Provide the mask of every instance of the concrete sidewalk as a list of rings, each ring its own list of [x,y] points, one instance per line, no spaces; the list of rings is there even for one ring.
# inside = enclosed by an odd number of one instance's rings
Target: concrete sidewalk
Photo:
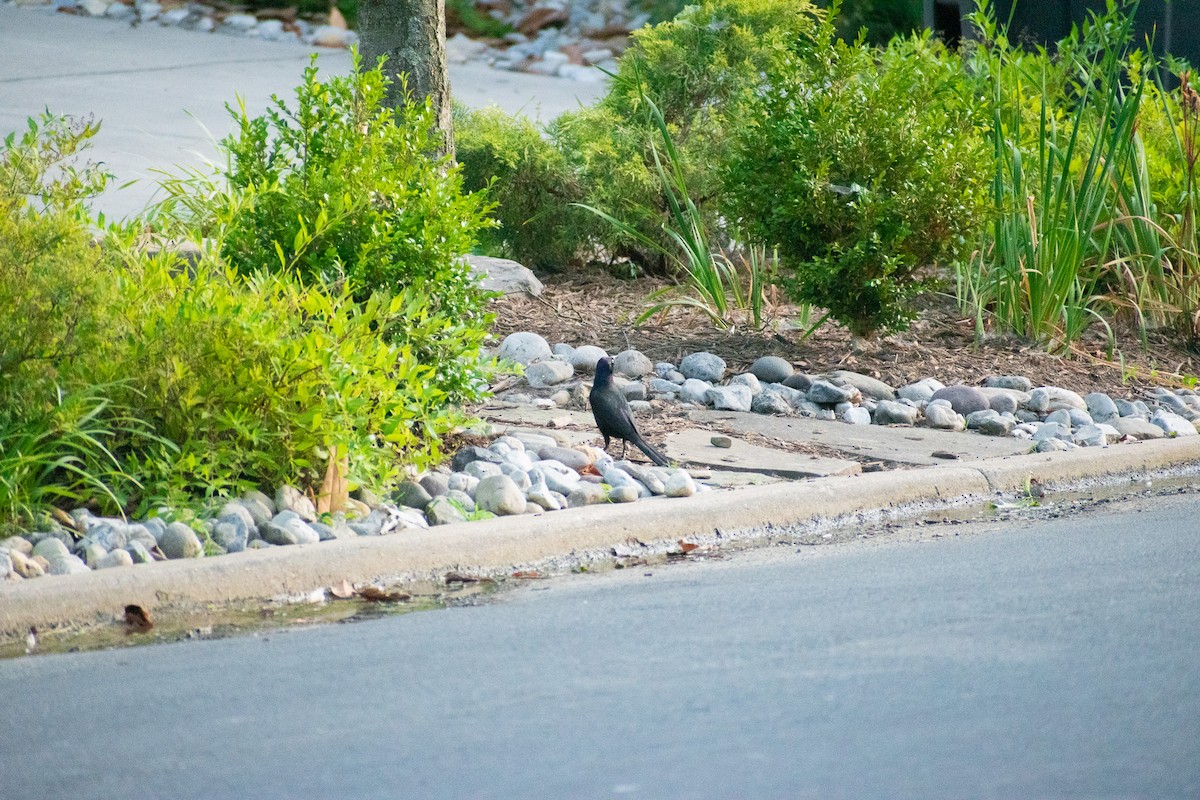
[[[319,53],[319,65],[326,74],[342,74],[349,70],[349,52],[174,29],[147,23],[134,28],[127,23],[53,13],[49,8],[21,8],[0,4],[0,137],[25,128],[26,119],[46,111],[77,116],[93,115],[104,124],[88,156],[104,164],[117,176],[116,186],[137,179],[133,187],[108,192],[93,205],[113,219],[140,211],[155,193],[155,170],[170,170],[177,164],[196,166],[218,156],[214,144],[232,129],[225,105],[242,96],[252,114],[265,109],[273,93],[290,101],[313,52]],[[586,84],[470,64],[450,66],[453,97],[473,108],[494,104],[509,112],[547,120],[582,103],[589,104],[605,92],[604,84]]]

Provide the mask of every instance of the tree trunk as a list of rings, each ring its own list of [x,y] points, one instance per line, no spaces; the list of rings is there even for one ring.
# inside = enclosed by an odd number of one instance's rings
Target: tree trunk
[[[388,56],[383,70],[394,80],[389,90],[388,102],[396,108],[405,102],[398,79],[400,74],[407,75],[408,88],[414,100],[429,98],[436,114],[437,125],[442,134],[444,144],[443,153],[453,158],[454,148],[449,85],[446,60],[444,0],[361,0],[358,11],[363,62],[366,67],[373,68],[382,54]]]

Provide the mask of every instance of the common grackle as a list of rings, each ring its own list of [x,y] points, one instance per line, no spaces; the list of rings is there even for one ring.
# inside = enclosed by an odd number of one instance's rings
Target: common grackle
[[[651,461],[660,466],[668,466],[670,462],[663,454],[648,443],[636,429],[629,404],[612,380],[613,360],[609,357],[603,357],[597,363],[594,383],[588,398],[597,425],[604,439],[604,448],[608,448],[611,437],[623,440],[622,458],[624,458],[628,443],[632,443],[644,453]]]

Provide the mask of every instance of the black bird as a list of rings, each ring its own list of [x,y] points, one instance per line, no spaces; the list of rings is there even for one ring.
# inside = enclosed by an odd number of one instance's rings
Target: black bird
[[[617,438],[623,441],[622,458],[624,458],[628,443],[632,443],[657,465],[668,466],[670,462],[663,454],[647,442],[636,429],[629,404],[622,393],[614,386],[612,378],[613,360],[609,357],[603,357],[598,361],[595,372],[595,380],[589,396],[590,405],[597,425],[604,439],[604,448],[608,448],[611,438]]]

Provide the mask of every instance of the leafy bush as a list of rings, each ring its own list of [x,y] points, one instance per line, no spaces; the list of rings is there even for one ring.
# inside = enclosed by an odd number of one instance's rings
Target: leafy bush
[[[649,98],[661,111],[676,146],[686,182],[708,229],[721,233],[720,166],[727,157],[730,130],[744,123],[743,105],[764,82],[786,67],[787,59],[810,48],[821,15],[808,0],[701,0],[668,22],[637,30],[623,56],[608,95],[598,105],[560,116],[550,126],[551,138],[567,158],[582,183],[586,203],[624,222],[665,249],[674,246],[661,227],[671,213],[655,170],[651,143],[660,136],[642,96]],[[601,242],[612,253],[631,256],[649,266],[659,262],[657,253],[640,245],[636,237],[609,234]]]
[[[438,385],[437,367],[416,360],[412,346],[381,334],[390,330],[410,331],[430,322],[424,301],[411,290],[393,296],[378,291],[362,304],[353,299],[348,285],[330,289],[321,284],[303,286],[288,276],[262,273],[248,279],[203,260],[192,276],[163,257],[133,259],[120,285],[124,299],[116,324],[117,339],[107,357],[91,363],[86,378],[95,383],[117,382],[112,392],[117,402],[137,409],[139,417],[178,448],[146,447],[124,454],[133,472],[140,474],[150,496],[217,495],[286,482],[318,483],[331,447],[348,456],[352,484],[385,485],[398,477],[402,464],[427,465],[438,456],[436,435],[461,422]]]
[[[478,399],[486,380],[478,356],[487,325],[486,295],[479,290],[461,255],[471,251],[478,233],[488,225],[484,194],[463,192],[461,169],[429,155],[437,150],[433,112],[429,102],[411,102],[395,110],[383,104],[388,81],[379,68],[363,70],[354,52],[352,74],[320,82],[315,65],[306,68],[294,111],[278,96],[266,116],[250,117],[243,108],[230,109],[239,131],[221,143],[229,159],[226,185],[197,175],[164,183],[171,196],[159,210],[160,224],[175,216],[175,230],[214,238],[222,255],[237,272],[248,277],[262,271],[293,273],[306,283],[339,284],[346,280],[355,298],[364,302],[376,291],[425,300],[409,325],[396,319],[385,332],[399,345],[410,347],[418,363],[437,366],[429,378],[448,404]]]
[[[883,51],[837,40],[828,25],[822,32],[827,44],[800,58],[789,56],[789,65],[749,108],[738,129],[726,177],[732,208],[740,224],[754,237],[778,246],[783,283],[795,299],[823,307],[857,335],[904,327],[914,314],[907,301],[924,286],[923,270],[937,261],[956,258],[984,218],[987,153],[977,132],[983,109],[959,59],[927,36],[895,40]]]
[[[480,244],[488,252],[520,261],[530,267],[546,270],[559,270],[572,263],[599,229],[594,221],[570,204],[583,200],[581,189],[565,158],[541,133],[535,124],[523,116],[510,116],[495,107],[475,111],[456,105],[454,112],[456,155],[462,169],[464,189],[475,192],[487,191],[494,204],[498,226],[480,232]]]

